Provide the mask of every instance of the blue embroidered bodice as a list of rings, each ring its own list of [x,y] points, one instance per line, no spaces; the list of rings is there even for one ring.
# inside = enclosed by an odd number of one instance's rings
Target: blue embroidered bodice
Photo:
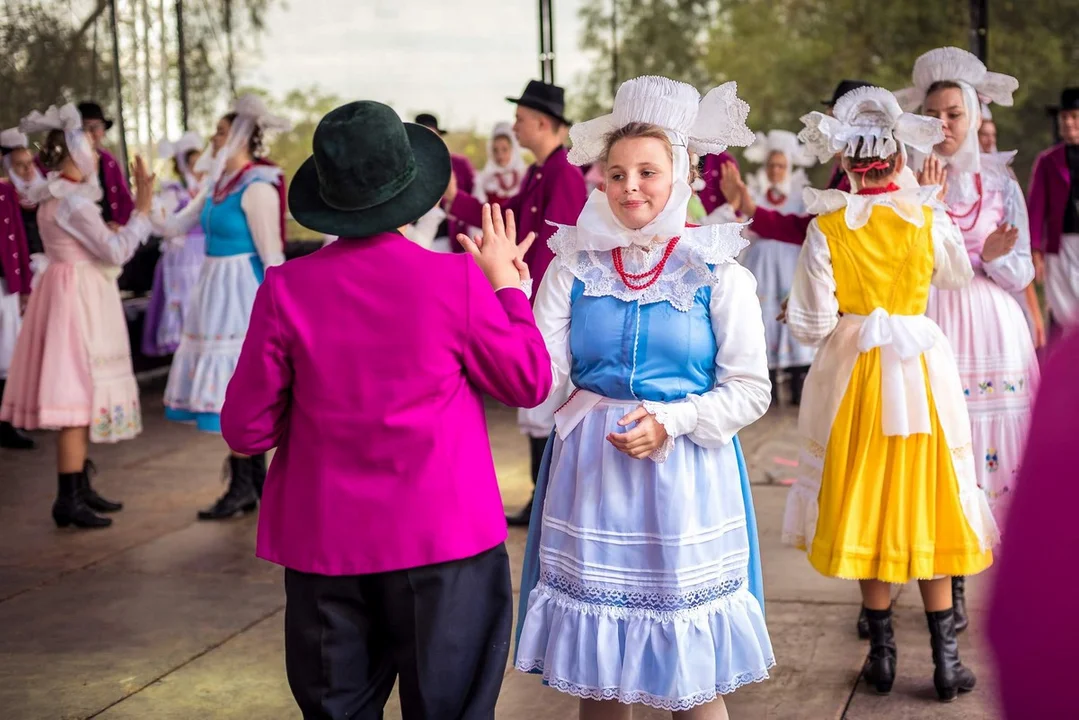
[[[702,287],[697,292],[690,312],[679,312],[666,301],[642,305],[608,296],[594,297],[584,296],[584,283],[575,279],[571,293],[570,347],[572,356],[571,379],[575,386],[613,399],[670,402],[685,398],[689,394],[702,394],[714,388],[717,344],[710,317],[711,287]]]
[[[244,211],[241,204],[243,193],[253,182],[268,182],[263,179],[250,176],[241,180],[237,187],[219,203],[215,201],[212,195],[207,198],[201,214],[201,223],[206,239],[206,255],[210,257],[227,257],[237,255],[251,255],[252,266],[260,283],[264,276],[264,267],[258,255],[254,240]]]

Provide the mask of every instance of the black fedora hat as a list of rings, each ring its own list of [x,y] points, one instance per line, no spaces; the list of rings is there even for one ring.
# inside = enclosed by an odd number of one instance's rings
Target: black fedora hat
[[[1079,110],[1079,87],[1069,87],[1062,91],[1059,105],[1051,106],[1047,108],[1050,113],[1055,115],[1062,111]]]
[[[444,136],[448,133],[439,126],[439,121],[435,115],[428,113],[421,113],[416,116],[414,122],[418,125],[424,126],[437,133]]]
[[[839,99],[853,90],[863,87],[871,87],[870,83],[864,81],[858,80],[843,79],[836,87],[831,100],[821,100],[822,104],[826,106],[834,106]]]
[[[440,200],[448,184],[451,171],[450,155],[445,143],[428,129],[415,124],[404,124],[391,107],[372,101],[358,101],[336,108],[322,119],[314,132],[313,153],[298,170],[290,186],[288,204],[294,219],[303,226],[322,233],[344,237],[364,237],[395,230],[422,217]]]
[[[77,108],[83,120],[99,120],[104,123],[106,131],[111,129],[114,125],[113,120],[106,118],[102,108],[98,103],[90,101],[85,101],[78,104]]]
[[[523,94],[518,98],[506,98],[509,102],[541,112],[553,118],[566,125],[572,125],[570,121],[565,118],[564,88],[556,85],[544,83],[540,81],[532,80],[528,84]]]

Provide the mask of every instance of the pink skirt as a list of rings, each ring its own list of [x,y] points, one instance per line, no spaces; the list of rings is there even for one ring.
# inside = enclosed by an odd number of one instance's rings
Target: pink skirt
[[[1022,307],[1014,297],[985,276],[976,275],[970,287],[961,291],[945,291],[932,288],[927,315],[937,322],[952,345],[970,415],[973,448],[979,486],[986,492],[997,523],[1003,527],[1025,446],[1027,429],[1037,385],[1040,377],[1033,344]]]
[[[135,437],[142,430],[138,388],[133,373],[126,320],[116,282],[116,270],[91,263],[53,263],[45,270],[31,296],[16,345],[0,410],[0,418],[26,430],[89,427],[92,442],[114,442]]]

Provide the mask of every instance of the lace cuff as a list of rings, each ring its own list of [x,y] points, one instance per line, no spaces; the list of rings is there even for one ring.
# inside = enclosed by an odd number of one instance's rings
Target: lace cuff
[[[690,433],[696,428],[698,421],[698,411],[696,405],[692,402],[687,400],[671,403],[665,403],[650,401],[642,401],[642,407],[647,410],[666,431],[668,436],[666,441],[648,457],[656,463],[662,463],[668,458],[674,446],[676,438]]]

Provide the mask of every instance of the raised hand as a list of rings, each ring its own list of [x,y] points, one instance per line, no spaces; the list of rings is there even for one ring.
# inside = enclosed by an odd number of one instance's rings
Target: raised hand
[[[934,155],[929,155],[926,159],[922,169],[918,176],[919,185],[924,186],[940,186],[941,190],[936,197],[942,201],[946,194],[947,182],[947,175],[945,167],[938,157]]]
[[[457,239],[464,249],[471,254],[491,284],[493,288],[516,287],[521,283],[523,278],[518,263],[523,264],[521,259],[534,240],[535,234],[531,232],[519,246],[516,241],[516,224],[512,211],[507,212],[504,223],[500,205],[485,204],[482,213],[482,236],[473,239],[463,234],[458,234]]]
[[[147,214],[151,211],[153,199],[154,185],[157,176],[151,173],[141,156],[136,156],[133,175],[135,180],[136,190],[135,205],[137,211]]]
[[[1018,228],[1005,223],[1001,225],[989,235],[984,244],[981,253],[982,262],[988,263],[1007,255],[1015,247],[1018,237]]]

